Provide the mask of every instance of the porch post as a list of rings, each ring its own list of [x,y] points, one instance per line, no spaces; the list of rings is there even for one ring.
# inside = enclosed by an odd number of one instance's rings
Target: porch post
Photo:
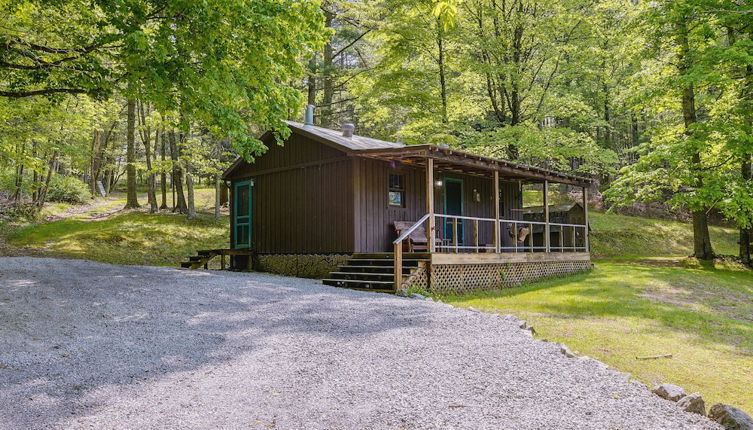
[[[494,210],[495,215],[494,232],[494,239],[493,241],[495,249],[495,253],[500,253],[500,221],[499,198],[499,171],[494,170],[493,174]]]
[[[585,252],[590,252],[589,241],[589,231],[588,201],[588,189],[584,186],[582,189],[583,204],[584,212],[584,219],[585,229],[584,236]]]
[[[550,239],[549,210],[548,197],[549,185],[548,180],[544,180],[543,193],[544,217],[545,224],[544,233],[544,244],[546,252],[551,252],[550,245]]]
[[[434,205],[434,163],[432,158],[427,157],[426,170],[426,213],[430,215],[428,219],[428,228],[426,229],[427,239],[427,250],[431,253],[435,252],[435,228]]]

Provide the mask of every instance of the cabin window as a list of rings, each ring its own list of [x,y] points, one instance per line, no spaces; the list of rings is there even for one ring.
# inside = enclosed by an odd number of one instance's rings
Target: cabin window
[[[398,207],[404,207],[404,186],[403,175],[395,174],[389,174],[389,185],[388,200],[389,206]]]

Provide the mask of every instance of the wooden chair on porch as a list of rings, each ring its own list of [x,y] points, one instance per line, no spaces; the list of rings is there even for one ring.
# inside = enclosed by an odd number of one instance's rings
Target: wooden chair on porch
[[[428,250],[426,232],[424,225],[421,225],[414,230],[403,243],[404,250],[408,252],[415,252],[420,251],[427,252]],[[415,223],[415,221],[394,221],[393,225],[396,231],[397,236],[399,236],[405,231],[412,227]],[[436,238],[436,247],[441,246],[441,239]]]

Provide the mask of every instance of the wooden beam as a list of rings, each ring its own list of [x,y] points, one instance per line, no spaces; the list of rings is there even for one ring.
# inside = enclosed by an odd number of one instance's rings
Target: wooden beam
[[[587,253],[583,252],[551,253],[510,252],[496,253],[461,253],[443,252],[431,254],[431,265],[459,264],[494,264],[536,262],[566,262],[589,261],[591,256]]]
[[[588,202],[588,191],[587,187],[582,187],[582,191],[584,214],[584,218],[585,232],[584,234],[585,252],[590,252],[589,239],[589,225]]]
[[[426,229],[427,239],[427,249],[430,253],[435,251],[435,239],[436,235],[435,228],[434,205],[434,160],[428,157],[426,167],[426,213],[430,215],[428,219],[428,228]]]
[[[402,243],[398,243],[393,245],[394,249],[394,272],[394,287],[395,293],[399,293],[402,288],[402,276],[403,268]]]
[[[543,195],[544,217],[545,225],[544,238],[544,242],[545,250],[547,253],[551,251],[550,237],[550,233],[549,204],[548,200],[549,184],[548,180],[545,180],[543,187]]]
[[[494,239],[493,241],[495,249],[495,253],[499,253],[501,244],[500,243],[500,221],[499,198],[499,172],[495,170],[493,173],[493,189],[494,197],[493,195],[494,207],[494,216],[495,220],[494,225]]]

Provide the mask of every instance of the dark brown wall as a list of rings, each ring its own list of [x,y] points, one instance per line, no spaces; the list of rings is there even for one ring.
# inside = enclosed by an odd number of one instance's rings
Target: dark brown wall
[[[355,236],[356,252],[387,252],[392,250],[392,241],[397,237],[393,225],[394,221],[416,221],[425,214],[425,170],[368,159],[354,159],[354,182],[357,193],[354,200]],[[438,169],[435,173],[435,180],[447,178],[462,179],[464,195],[464,216],[494,218],[492,182],[491,173],[489,178],[451,173],[445,173]],[[520,219],[520,213],[510,209],[521,207],[518,182],[502,182],[500,188],[502,192],[503,211],[500,216],[507,219]],[[403,174],[405,183],[405,208],[396,208],[388,205],[389,173]],[[479,243],[493,243],[493,225],[489,222],[480,222],[479,227]],[[435,187],[435,213],[444,213],[444,201],[443,188]],[[466,245],[471,245],[473,241],[471,221],[467,221],[464,231],[464,238]],[[473,198],[474,189],[480,193],[482,201],[476,202]],[[442,236],[440,219],[437,225],[438,236]],[[509,237],[502,233],[504,241],[509,242]]]
[[[283,148],[270,141],[265,142],[271,149],[251,164],[243,163],[229,179],[233,181],[254,179],[252,215],[252,248],[259,253],[324,253],[387,252],[392,250],[392,242],[396,237],[393,222],[400,220],[416,221],[425,214],[425,169],[392,164],[382,161],[346,156],[344,152],[295,134],[289,138]],[[462,179],[464,183],[464,216],[494,218],[491,172],[487,177],[454,174],[436,170],[435,179],[451,178]],[[510,209],[521,208],[518,182],[501,182],[503,218],[520,220],[520,213]],[[388,205],[389,176],[392,172],[404,175],[405,207],[397,208]],[[479,223],[479,243],[493,244],[491,222]],[[435,213],[444,213],[443,188],[435,187]],[[463,240],[469,245],[473,243],[471,223],[466,221]],[[503,245],[510,246],[510,238],[502,228]],[[481,194],[481,202],[476,202],[473,198],[475,189]],[[440,221],[437,234],[442,235]]]
[[[244,163],[233,176],[233,180],[254,178],[252,217],[252,248],[259,253],[326,253],[353,252],[353,223],[352,208],[353,204],[352,169],[351,161],[343,152],[294,134],[283,147],[268,141],[269,151],[251,164]]]

